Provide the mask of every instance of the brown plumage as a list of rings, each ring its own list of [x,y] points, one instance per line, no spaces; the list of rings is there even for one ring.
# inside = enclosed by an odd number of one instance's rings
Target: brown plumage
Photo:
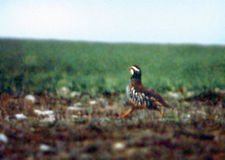
[[[159,111],[162,116],[165,117],[165,114],[162,113],[160,108],[163,106],[167,108],[172,108],[171,106],[166,103],[160,95],[153,90],[151,89],[149,89],[143,86],[141,80],[141,68],[136,65],[134,65],[130,67],[129,70],[132,76],[131,77],[130,83],[127,87],[127,95],[128,99],[131,104],[131,108],[125,113],[120,117],[125,117],[131,113],[136,109],[142,109],[146,108],[149,109],[153,109]]]

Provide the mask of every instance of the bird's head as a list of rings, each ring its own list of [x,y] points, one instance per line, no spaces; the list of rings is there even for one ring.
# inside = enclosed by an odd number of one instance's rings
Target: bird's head
[[[136,65],[131,65],[133,66],[129,67],[128,71],[129,69],[130,72],[132,76],[131,77],[131,78],[136,79],[141,79],[141,71],[140,67],[139,67]]]

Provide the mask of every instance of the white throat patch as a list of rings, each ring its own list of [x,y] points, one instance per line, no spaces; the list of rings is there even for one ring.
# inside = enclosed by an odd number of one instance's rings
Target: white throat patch
[[[132,69],[131,67],[130,72],[133,76],[134,72],[133,67]]]

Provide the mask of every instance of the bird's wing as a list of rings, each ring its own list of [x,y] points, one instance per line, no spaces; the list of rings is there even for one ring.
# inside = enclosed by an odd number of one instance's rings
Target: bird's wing
[[[167,108],[172,108],[171,106],[167,104],[161,96],[153,90],[152,89],[148,89],[148,88],[142,86],[138,86],[136,89],[137,92],[141,92],[144,93],[145,96],[149,97],[149,98],[155,105],[159,106],[163,106]]]

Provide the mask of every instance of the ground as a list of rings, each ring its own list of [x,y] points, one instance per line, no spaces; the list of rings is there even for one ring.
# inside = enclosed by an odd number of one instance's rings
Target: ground
[[[197,95],[186,96],[181,93],[170,93],[162,95],[168,103],[175,107],[174,111],[167,109],[164,110],[167,116],[163,119],[157,112],[149,110],[144,110],[136,111],[126,118],[123,119],[119,116],[129,108],[124,94],[110,94],[94,97],[87,94],[76,95],[74,98],[64,98],[50,94],[42,95],[14,96],[6,94],[1,94],[0,99],[1,112],[0,131],[0,153],[1,159],[87,159],[188,159],[225,159],[225,119],[224,94],[211,92],[208,92]]]

